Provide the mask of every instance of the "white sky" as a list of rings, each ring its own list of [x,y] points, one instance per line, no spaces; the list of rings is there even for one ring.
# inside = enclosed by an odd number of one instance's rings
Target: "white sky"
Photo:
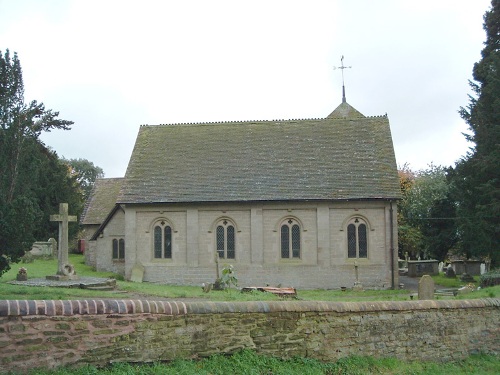
[[[26,101],[37,100],[60,114],[60,118],[75,121],[71,131],[55,131],[41,136],[44,142],[64,158],[85,158],[104,169],[107,178],[124,176],[140,124],[318,118],[326,117],[341,101],[341,85],[340,56],[345,55],[344,64],[353,68],[344,70],[347,102],[367,116],[389,114],[398,166],[408,163],[415,171],[431,164],[449,166],[465,154],[470,146],[461,134],[468,129],[458,114],[459,106],[467,106],[473,64],[479,60],[485,38],[482,16],[490,7],[490,0],[248,0],[119,1],[109,0],[0,0],[0,49],[18,53],[23,71]]]

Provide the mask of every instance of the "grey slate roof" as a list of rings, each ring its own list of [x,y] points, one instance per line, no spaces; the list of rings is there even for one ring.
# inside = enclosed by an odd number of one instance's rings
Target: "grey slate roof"
[[[325,119],[289,120],[161,125],[147,125],[141,126],[117,203],[231,202],[254,201],[327,200],[364,199],[398,199],[400,194],[399,182],[389,123],[387,116],[366,117],[346,103],[342,104]]]
[[[93,189],[84,209],[80,223],[84,225],[101,225],[115,205],[123,180],[123,178],[103,178],[101,179],[96,179]]]

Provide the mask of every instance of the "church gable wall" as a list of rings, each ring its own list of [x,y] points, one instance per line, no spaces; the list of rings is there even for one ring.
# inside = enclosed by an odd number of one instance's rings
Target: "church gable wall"
[[[96,240],[96,253],[95,257],[96,261],[96,267],[97,271],[108,271],[123,275],[125,270],[125,261],[123,258],[119,259],[113,259],[113,240],[125,240],[125,224],[124,226],[125,215],[122,210],[118,210],[107,224],[102,233]]]

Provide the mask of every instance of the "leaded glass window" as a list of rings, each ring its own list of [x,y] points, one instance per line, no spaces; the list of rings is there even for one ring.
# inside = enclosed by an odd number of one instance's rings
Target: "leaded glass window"
[[[359,245],[358,243],[359,251],[359,257],[362,258],[367,258],[367,238],[366,225],[361,223],[358,227],[358,231]]]
[[[299,225],[296,224],[292,226],[292,257],[297,258],[301,257],[300,256],[300,229]]]
[[[124,239],[113,239],[112,242],[112,259],[115,260],[124,259],[125,255],[125,243]]]
[[[216,232],[216,248],[219,258],[235,259],[235,255],[236,251],[235,246],[235,229],[234,225],[227,220],[223,220],[217,225]]]
[[[290,249],[289,242],[290,244],[289,237],[289,226],[285,224],[281,226],[281,257],[284,258],[289,258],[290,256]]]
[[[351,258],[356,258],[356,242],[357,244],[356,228],[354,224],[349,224],[347,230],[348,251],[348,257]]]
[[[225,257],[225,231],[223,226],[219,225],[220,226],[217,226],[216,235],[217,247],[217,251],[220,259]]]
[[[170,226],[165,226],[164,231],[164,258],[172,258],[172,230]]]
[[[230,259],[234,259],[235,257],[235,233],[234,226],[230,225],[227,228],[227,250],[226,248],[227,254],[227,258]]]
[[[293,219],[287,219],[281,226],[281,258],[285,259],[290,258],[300,258],[301,246],[301,230],[299,224]]]
[[[362,219],[358,218],[353,218],[355,219],[351,220],[347,227],[347,248],[348,258],[368,258],[368,248],[367,227],[366,223]]]
[[[120,259],[124,259],[125,257],[125,240],[123,239],[119,239],[118,244],[118,256]]]
[[[113,239],[112,242],[112,258],[114,259],[118,259],[119,254],[118,247],[118,241],[117,239]]]
[[[172,228],[164,220],[154,226],[153,235],[153,246],[154,258],[159,259],[172,259]]]
[[[161,258],[162,256],[162,228],[159,226],[155,226],[154,231],[154,257],[157,258]]]

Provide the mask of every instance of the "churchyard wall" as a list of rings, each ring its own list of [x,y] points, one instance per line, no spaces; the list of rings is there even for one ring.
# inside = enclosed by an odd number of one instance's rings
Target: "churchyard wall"
[[[179,358],[197,358],[219,353],[229,354],[241,349],[250,349],[263,354],[286,358],[300,356],[329,361],[352,355],[383,357],[396,357],[404,360],[445,361],[460,359],[477,352],[498,353],[500,346],[500,299],[460,300],[385,302],[315,302],[293,301],[251,302],[192,302],[117,300],[43,301],[0,301],[0,372],[15,371],[19,373],[34,368],[51,368],[89,364],[103,366],[113,362],[142,362],[167,361]]]

